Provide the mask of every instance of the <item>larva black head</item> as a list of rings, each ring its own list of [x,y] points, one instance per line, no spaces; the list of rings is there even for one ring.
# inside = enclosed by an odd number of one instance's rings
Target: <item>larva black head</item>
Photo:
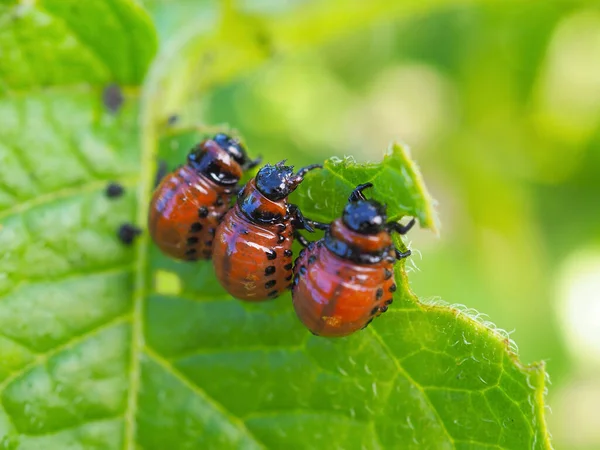
[[[193,147],[188,156],[188,164],[198,173],[206,176],[213,181],[218,184],[226,186],[231,186],[238,183],[243,174],[244,166],[238,161],[243,161],[247,162],[245,153],[239,144],[225,135],[219,134],[213,139],[206,140]]]
[[[376,234],[385,229],[387,218],[386,207],[375,200],[358,200],[347,204],[344,210],[342,219],[345,225],[352,230],[362,234]]]
[[[293,167],[284,165],[285,160],[273,165],[267,164],[260,169],[257,174],[255,180],[257,189],[266,197],[272,201],[277,201],[286,198],[296,189],[303,179],[302,174],[294,174]]]
[[[220,133],[215,135],[212,139],[215,142],[233,158],[242,168],[246,169],[250,162],[246,153],[245,148],[239,139],[230,137],[228,134]]]
[[[352,230],[362,234],[376,234],[385,229],[387,218],[386,207],[375,200],[365,198],[361,191],[373,185],[370,182],[359,186],[353,191],[349,198],[349,202],[344,209],[342,219],[343,223]]]

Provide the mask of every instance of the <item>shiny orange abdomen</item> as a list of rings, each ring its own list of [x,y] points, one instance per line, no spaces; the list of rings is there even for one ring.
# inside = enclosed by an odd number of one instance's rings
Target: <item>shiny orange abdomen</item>
[[[295,262],[292,296],[294,308],[299,318],[309,330],[318,335],[329,337],[339,337],[348,335],[367,326],[373,318],[386,311],[396,287],[393,269],[394,259],[393,246],[385,251],[386,256],[381,261],[371,264],[362,264],[341,257],[335,254],[324,245],[324,241],[320,240],[302,252]],[[391,242],[387,236],[380,244],[387,248]],[[339,231],[339,222],[332,224],[333,232]],[[371,237],[371,247],[380,238]]]
[[[192,261],[200,259],[209,259],[212,253],[213,241],[216,229],[222,218],[229,208],[232,194],[230,189],[215,183],[203,175],[197,173],[186,164],[165,177],[154,192],[150,206],[148,223],[151,236],[159,248],[166,254],[177,259]]]
[[[289,220],[272,224],[261,224],[250,220],[236,205],[226,214],[215,235],[213,251],[213,263],[217,277],[225,289],[233,296],[241,300],[252,301],[260,301],[275,298],[287,289],[291,283],[293,262],[292,257],[293,228]]]

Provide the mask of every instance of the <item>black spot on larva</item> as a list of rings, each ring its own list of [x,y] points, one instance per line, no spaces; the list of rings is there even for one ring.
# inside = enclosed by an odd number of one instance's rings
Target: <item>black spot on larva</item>
[[[273,260],[277,258],[277,255],[275,251],[271,249],[272,250],[268,250],[265,252],[268,260]]]
[[[391,305],[393,303],[393,299],[389,299],[385,301],[384,304],[387,305]]]
[[[127,245],[131,245],[137,236],[141,234],[142,230],[138,227],[130,223],[124,223],[118,228],[117,235],[123,244]]]
[[[210,258],[212,254],[211,250],[209,249],[204,249],[202,253],[205,258]]]
[[[124,193],[124,189],[123,186],[118,183],[114,182],[112,182],[107,185],[105,193],[108,198],[115,198],[120,197]]]
[[[291,270],[293,266],[293,264],[291,263],[287,264],[284,267],[285,270]]]
[[[306,275],[307,271],[307,268],[305,266],[301,266],[299,270],[299,273],[302,275]]]
[[[207,240],[206,242],[205,240],[205,245],[209,247],[212,246],[213,242],[212,240]]]
[[[190,228],[190,232],[193,233],[199,232],[203,229],[203,225],[201,223],[197,222],[196,222],[192,224]]]
[[[391,278],[393,274],[393,272],[392,271],[388,269],[383,269],[385,270],[384,275],[384,279],[387,280]]]
[[[397,286],[396,284],[392,284],[389,289],[389,292],[392,293],[396,291],[397,290]]]
[[[293,275],[291,273],[289,276],[285,278],[286,281],[290,281],[292,279]]]
[[[271,280],[265,283],[265,289],[270,289],[276,285],[276,280]]]
[[[297,273],[294,277],[293,281],[293,285],[296,286],[299,282],[299,276]]]
[[[265,270],[265,275],[268,276],[274,274],[276,270],[276,267],[274,266],[267,266]]]
[[[198,209],[198,216],[201,218],[205,218],[208,216],[209,212],[207,207],[203,206]]]
[[[288,249],[284,250],[284,256],[289,257],[293,256],[293,254],[292,250]]]
[[[102,97],[103,103],[107,110],[113,114],[118,112],[124,102],[124,96],[122,91],[120,87],[116,84],[107,85],[103,91]]]
[[[191,255],[195,255],[197,252],[196,248],[191,248],[186,250],[185,255],[189,256]]]
[[[279,232],[281,232],[285,231],[287,227],[285,223],[281,223],[277,224],[277,225],[279,229]]]
[[[278,243],[280,243],[284,242],[286,238],[283,235],[279,234],[278,237]]]
[[[224,204],[224,200],[219,195],[216,200],[214,204],[216,206],[222,206]]]
[[[267,294],[269,297],[274,297],[278,296],[279,292],[276,290],[272,291]]]
[[[214,228],[209,228],[208,231],[209,234],[214,236],[216,232],[216,229]]]
[[[370,318],[367,322],[362,328],[363,329],[367,328],[372,321],[373,321],[373,318]]]
[[[381,313],[385,313],[388,309],[388,307],[389,306],[385,305],[381,307],[380,310]]]
[[[309,330],[314,336],[318,336],[320,335],[315,332],[311,330]]]
[[[375,307],[371,310],[370,314],[372,315],[374,315],[379,311],[379,307]]]
[[[197,244],[199,240],[198,237],[194,236],[191,236],[187,238],[187,245],[193,245]]]
[[[315,263],[317,258],[315,255],[311,255],[308,259],[308,263],[309,265]]]
[[[376,298],[377,300],[381,299],[384,293],[383,289],[382,288],[378,288],[376,292]]]

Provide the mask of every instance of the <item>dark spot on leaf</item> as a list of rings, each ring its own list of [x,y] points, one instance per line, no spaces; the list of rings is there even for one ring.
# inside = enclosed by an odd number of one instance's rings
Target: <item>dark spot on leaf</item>
[[[112,182],[107,185],[106,191],[106,196],[109,198],[115,198],[120,197],[124,193],[124,189],[123,186],[118,183],[114,182]]]
[[[142,230],[138,227],[130,223],[123,223],[119,228],[117,232],[118,238],[126,245],[131,245],[137,236],[141,234]]]
[[[179,119],[179,115],[175,114],[171,114],[168,119],[168,125],[172,126],[176,124],[177,123]]]
[[[113,114],[118,112],[124,102],[124,97],[121,88],[116,84],[107,85],[103,91],[102,97],[103,103],[107,110]]]

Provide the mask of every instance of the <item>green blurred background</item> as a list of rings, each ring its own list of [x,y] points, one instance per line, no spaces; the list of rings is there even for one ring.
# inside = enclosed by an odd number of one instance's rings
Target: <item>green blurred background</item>
[[[278,51],[277,36],[264,37],[271,57],[244,75],[204,93],[188,121],[201,120],[208,124],[229,123],[244,136],[253,155],[262,154],[269,163],[287,157],[295,165],[319,161],[332,155],[353,155],[359,160],[379,160],[392,139],[408,143],[438,204],[442,227],[439,238],[422,229],[409,234],[415,255],[409,276],[414,290],[422,299],[435,297],[485,312],[498,327],[505,329],[518,344],[524,364],[545,359],[552,383],[547,401],[554,411],[548,417],[557,448],[600,449],[600,165],[600,4],[596,2],[519,1],[465,3],[429,1],[409,14],[379,13],[333,38],[291,51]],[[313,7],[331,11],[324,21],[302,29],[308,42],[328,27],[341,27],[335,9],[349,7],[358,1],[251,0],[237,2],[238,13],[258,23],[272,24]],[[178,32],[184,23],[208,29],[220,19],[218,1],[144,1],[156,20],[163,44]]]

